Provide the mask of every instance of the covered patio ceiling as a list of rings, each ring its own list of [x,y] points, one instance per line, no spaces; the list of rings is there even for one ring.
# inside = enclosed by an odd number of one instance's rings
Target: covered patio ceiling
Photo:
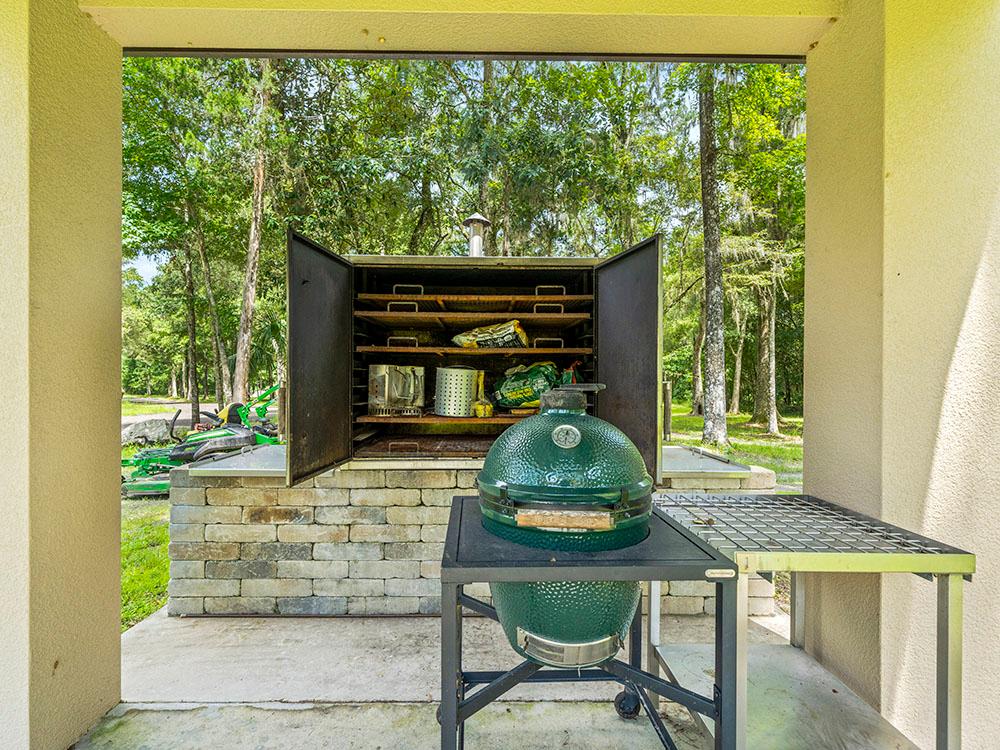
[[[259,2],[167,0],[81,0],[80,7],[127,50],[244,50],[374,53],[457,52],[634,55],[661,55],[668,51],[679,55],[802,57],[840,17],[843,4],[840,0],[709,0],[692,12],[692,3],[675,0],[598,1],[581,3],[541,0],[526,11],[522,3],[481,0],[435,0],[332,3],[324,0],[263,0]]]

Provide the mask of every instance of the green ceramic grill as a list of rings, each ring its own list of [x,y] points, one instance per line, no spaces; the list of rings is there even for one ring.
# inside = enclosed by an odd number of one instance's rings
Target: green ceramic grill
[[[602,389],[599,384],[558,387],[542,395],[540,413],[509,428],[494,442],[477,480],[484,527],[495,535],[520,544],[555,550],[590,552],[619,549],[643,541],[649,528],[652,482],[639,451],[625,434],[610,424],[586,413],[586,392]],[[491,592],[498,617],[514,650],[535,662],[560,667],[582,667],[603,663],[618,653],[640,600],[639,582],[596,582],[491,583]]]

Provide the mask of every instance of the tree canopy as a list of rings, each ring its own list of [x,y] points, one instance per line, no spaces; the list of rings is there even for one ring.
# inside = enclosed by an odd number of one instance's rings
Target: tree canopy
[[[124,67],[123,136],[123,386],[129,392],[183,391],[185,376],[222,399],[231,387],[255,215],[259,213],[259,249],[247,359],[252,387],[280,377],[284,350],[284,243],[289,225],[340,254],[462,255],[467,251],[461,220],[477,210],[490,218],[487,254],[609,256],[658,231],[665,237],[665,363],[679,398],[692,395],[692,361],[701,321],[703,251],[697,87],[702,65],[610,62],[284,59],[262,62],[244,59],[128,58]],[[729,388],[739,367],[743,404],[755,403],[760,338],[769,331],[755,322],[772,317],[778,402],[787,409],[801,402],[805,120],[805,73],[801,65],[714,65],[719,216],[725,292],[725,338]],[[155,264],[156,272],[142,279],[131,267],[140,256]]]

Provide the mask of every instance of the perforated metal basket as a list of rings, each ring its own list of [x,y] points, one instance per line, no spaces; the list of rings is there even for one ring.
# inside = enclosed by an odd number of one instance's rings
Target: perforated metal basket
[[[436,380],[434,413],[441,416],[467,417],[473,415],[473,405],[476,397],[477,377],[477,370],[466,367],[446,367],[436,369]]]

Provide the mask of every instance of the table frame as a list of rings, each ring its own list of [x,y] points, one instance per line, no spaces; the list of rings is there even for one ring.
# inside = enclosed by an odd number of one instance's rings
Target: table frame
[[[639,701],[664,748],[677,748],[656,711],[659,696],[678,703],[698,715],[709,715],[715,723],[714,747],[718,750],[734,750],[737,746],[737,580],[735,565],[692,533],[657,509],[651,522],[664,524],[708,556],[706,562],[637,561],[610,558],[605,552],[579,553],[553,552],[547,563],[518,561],[517,554],[527,548],[507,542],[509,555],[492,563],[461,564],[459,557],[459,534],[463,513],[468,507],[478,513],[478,497],[454,497],[441,569],[442,602],[441,637],[441,701],[439,713],[442,750],[464,748],[464,721],[521,682],[614,681],[624,685],[623,695]],[[709,580],[706,569],[729,575],[716,580],[716,676],[712,698],[705,697],[642,668],[642,606],[638,608],[630,626],[626,662],[617,658],[596,667],[576,670],[544,667],[527,660],[507,672],[465,670],[463,665],[462,642],[463,608],[497,620],[495,608],[464,593],[463,585],[480,582],[500,582],[642,580]],[[467,696],[467,688],[481,685],[480,689]]]
[[[727,510],[738,507],[741,496],[757,507],[771,499],[783,506],[799,505],[803,512],[819,511],[839,515],[845,526],[883,530],[894,538],[901,538],[932,551],[913,552],[819,551],[811,549],[789,549],[790,543],[775,542],[772,549],[741,549],[738,543],[722,542],[713,524],[706,521],[700,529],[691,518],[694,514],[707,513],[719,496],[669,494],[657,499],[667,514],[679,509],[686,520],[678,521],[735,562],[738,567],[736,615],[737,625],[737,749],[746,749],[747,691],[747,638],[749,591],[749,577],[756,573],[788,572],[792,574],[790,643],[800,648],[804,646],[804,615],[805,593],[801,574],[807,573],[910,573],[937,583],[936,639],[936,750],[961,750],[963,584],[975,571],[975,555],[808,495],[764,495],[726,496]],[[660,582],[650,582],[650,613],[646,634],[649,670],[655,674],[662,665],[655,649],[661,642],[659,623]]]

